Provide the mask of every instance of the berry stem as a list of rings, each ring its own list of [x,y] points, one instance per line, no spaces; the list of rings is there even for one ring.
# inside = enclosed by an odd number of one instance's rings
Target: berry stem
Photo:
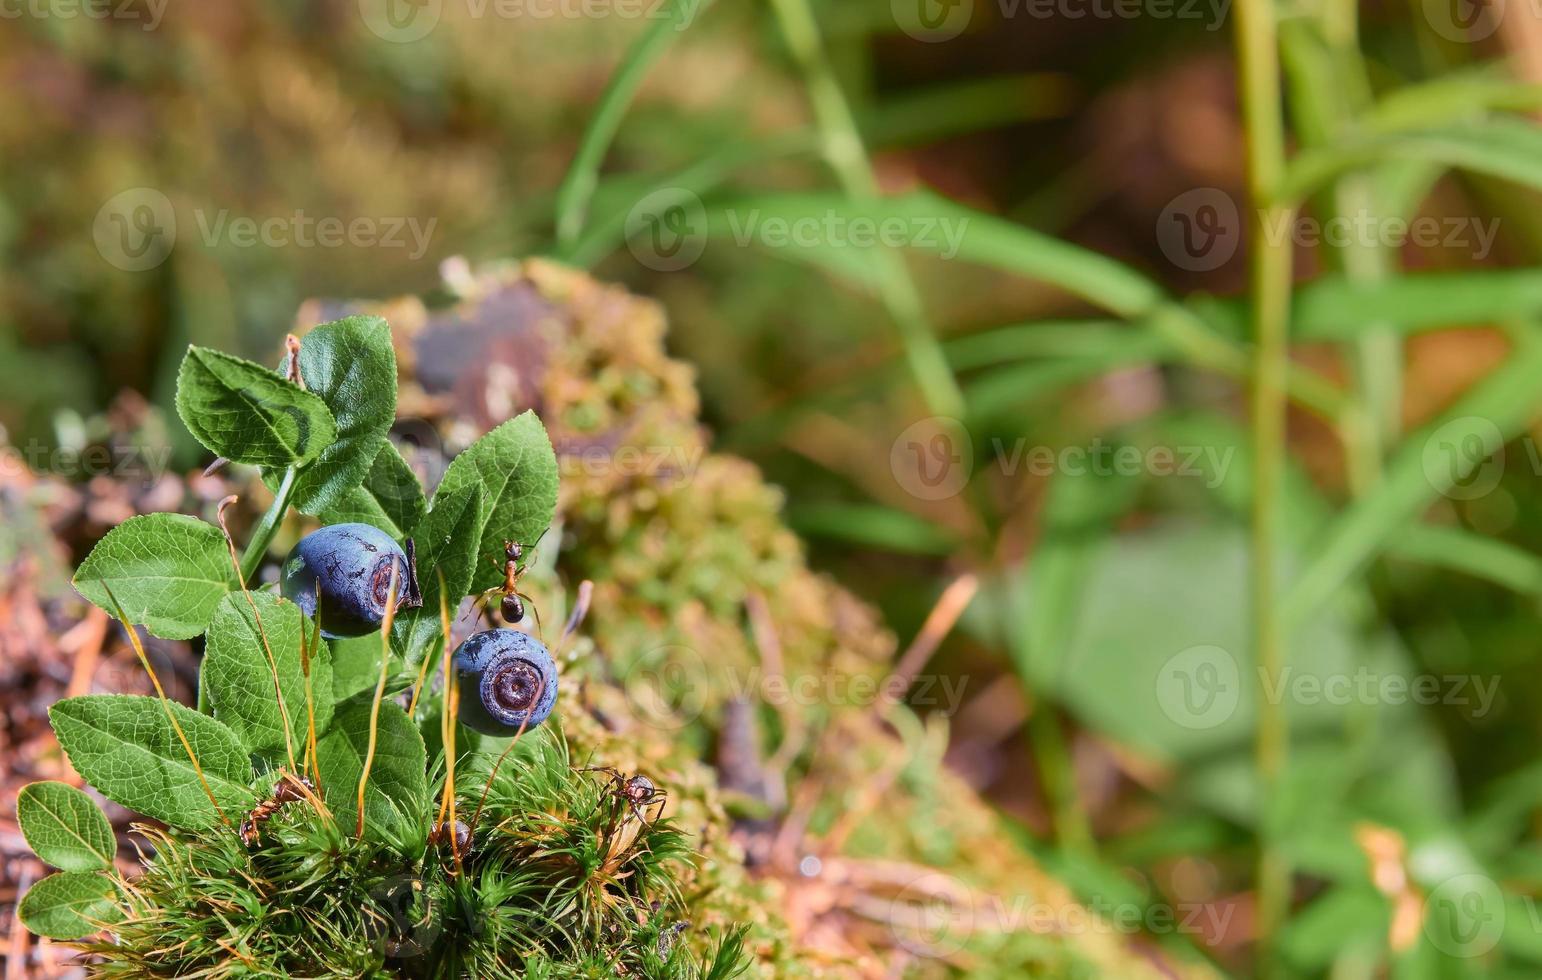
[[[273,502],[254,530],[240,562],[240,574],[244,583],[253,581],[272,540],[288,511],[296,485],[297,468],[291,467],[286,470]]]

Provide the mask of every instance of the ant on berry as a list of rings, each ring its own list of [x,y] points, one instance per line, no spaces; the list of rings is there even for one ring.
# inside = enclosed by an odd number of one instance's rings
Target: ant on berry
[[[590,766],[580,770],[606,773],[611,779],[611,791],[615,798],[626,804],[641,823],[650,829],[662,814],[663,806],[667,799],[667,791],[658,787],[646,776],[638,774],[627,777],[612,766]],[[659,809],[651,821],[647,818],[646,809],[658,803]]]
[[[521,565],[525,553],[523,544],[515,541],[504,541],[504,583],[484,592],[481,598],[485,615],[489,623],[493,623],[491,612],[494,597],[499,597],[499,617],[508,626],[515,626],[524,619],[529,596],[518,590],[519,580],[528,568],[528,564]],[[537,633],[542,632],[539,614],[532,605],[531,609],[536,619]]]

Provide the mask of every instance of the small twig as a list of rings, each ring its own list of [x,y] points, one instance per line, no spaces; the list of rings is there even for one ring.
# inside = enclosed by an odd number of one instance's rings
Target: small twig
[[[559,651],[563,650],[567,643],[580,627],[585,619],[591,604],[594,586],[592,580],[584,579],[579,584],[573,608],[566,622],[558,644]]]
[[[955,625],[978,591],[980,581],[974,573],[964,573],[946,587],[916,635],[894,669],[893,675],[904,680],[904,688],[908,688],[914,677],[929,661],[942,641]]]

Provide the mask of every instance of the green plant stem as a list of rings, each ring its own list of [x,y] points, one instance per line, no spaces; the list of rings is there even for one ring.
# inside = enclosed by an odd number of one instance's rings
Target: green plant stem
[[[566,256],[577,243],[585,221],[587,209],[598,182],[598,173],[606,154],[637,91],[648,72],[687,24],[695,5],[676,1],[672,6],[670,16],[655,18],[628,50],[621,64],[608,83],[582,136],[578,150],[556,194],[555,230],[559,250]]]
[[[1251,291],[1254,340],[1252,406],[1253,467],[1251,599],[1255,652],[1260,682],[1255,754],[1259,780],[1259,858],[1257,872],[1257,965],[1260,976],[1275,976],[1274,942],[1288,909],[1291,873],[1288,859],[1276,843],[1275,803],[1286,764],[1289,735],[1283,705],[1269,696],[1286,664],[1285,636],[1276,602],[1279,561],[1280,492],[1285,448],[1285,388],[1288,371],[1288,337],[1293,261],[1291,237],[1267,234],[1269,227],[1289,227],[1295,209],[1275,203],[1285,169],[1285,141],[1277,20],[1272,0],[1240,0],[1236,7],[1236,43],[1248,161],[1248,185],[1256,219],[1251,228]]]
[[[807,0],[772,0],[776,15],[786,42],[805,79],[824,147],[824,154],[847,196],[857,200],[873,200],[879,196],[877,182],[855,119],[824,54],[819,28]],[[873,255],[879,297],[899,331],[906,359],[929,410],[936,415],[962,419],[965,413],[965,399],[925,314],[923,304],[901,256],[890,249],[876,249]]]
[[[297,468],[291,467],[286,470],[273,502],[254,530],[240,561],[240,569],[243,582],[250,584],[257,572],[277,531],[288,511],[297,480]]]

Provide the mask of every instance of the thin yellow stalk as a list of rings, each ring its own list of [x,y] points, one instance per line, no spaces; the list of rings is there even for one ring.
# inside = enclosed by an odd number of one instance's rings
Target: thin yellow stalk
[[[222,823],[230,827],[230,821],[223,811],[211,789],[190,743],[174,714],[159,678],[149,661],[136,630],[129,622],[123,609],[104,579],[98,581],[112,602],[118,619],[123,625],[131,644],[154,687],[164,712],[177,735],[204,790]]]
[[[232,537],[225,519],[225,509],[238,500],[238,496],[230,495],[221,500],[217,508],[217,516],[241,590],[253,614],[256,626],[268,663],[283,726],[288,760],[291,771],[301,772],[297,765],[292,736],[292,726],[275,658],[259,613],[246,583]]]
[[[390,635],[394,619],[397,597],[399,565],[393,561],[388,590],[388,598],[381,629],[382,645],[381,668],[372,704],[367,749],[357,791],[357,821],[356,836],[363,839],[365,828],[365,802],[366,790],[378,742],[378,721],[389,671],[390,651]]]

